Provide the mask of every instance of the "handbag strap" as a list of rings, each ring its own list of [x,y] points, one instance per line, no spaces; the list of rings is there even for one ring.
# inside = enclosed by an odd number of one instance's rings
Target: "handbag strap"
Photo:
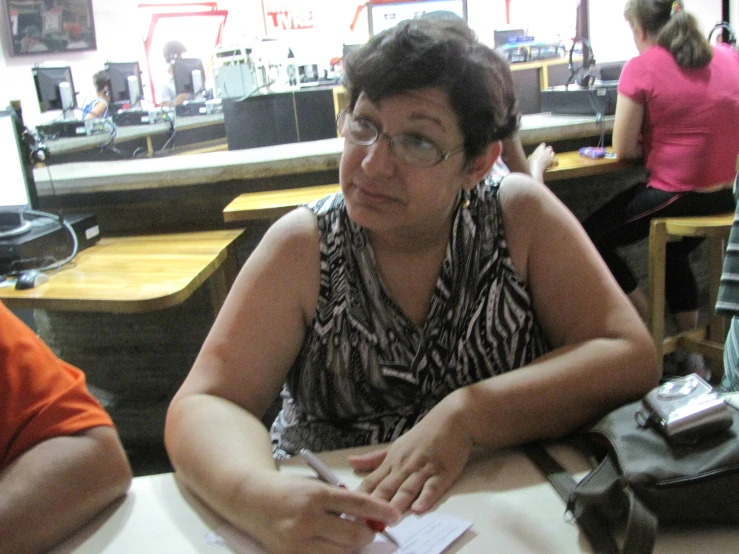
[[[620,551],[607,525],[592,511],[576,510],[580,513],[572,512],[570,500],[577,483],[568,471],[563,468],[548,452],[541,444],[531,443],[522,447],[525,453],[544,475],[565,503],[567,507],[567,512],[571,512],[582,531],[597,554],[616,554]]]

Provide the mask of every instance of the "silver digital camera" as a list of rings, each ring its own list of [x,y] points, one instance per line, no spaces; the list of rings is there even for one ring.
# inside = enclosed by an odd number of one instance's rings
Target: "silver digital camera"
[[[694,373],[687,376],[669,381],[652,390],[644,397],[643,402],[651,421],[670,441],[681,442],[693,442],[731,427],[733,419],[730,409],[725,402],[704,379]]]

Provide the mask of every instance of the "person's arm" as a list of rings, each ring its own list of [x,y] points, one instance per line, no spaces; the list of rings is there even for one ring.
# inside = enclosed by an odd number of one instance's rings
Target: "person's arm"
[[[643,153],[640,137],[642,129],[644,114],[644,106],[632,100],[627,96],[622,94],[618,94],[612,138],[612,142],[613,148],[618,158],[623,159],[637,159],[642,157]]]
[[[527,157],[524,151],[520,138],[518,134],[514,135],[502,141],[502,147],[501,158],[510,171],[529,175],[539,182],[544,182],[544,173],[546,169],[556,164],[556,158],[552,147],[542,143]]]
[[[502,145],[501,158],[511,172],[518,172],[530,175],[530,168],[519,136],[516,132],[514,135],[501,141]]]
[[[389,504],[366,494],[332,487],[316,480],[280,474],[273,459],[270,436],[260,419],[278,395],[289,369],[300,352],[307,326],[313,318],[318,298],[320,267],[318,236],[315,215],[302,207],[281,218],[269,230],[240,272],[188,376],[170,405],[165,426],[165,444],[179,478],[221,516],[263,543],[270,552],[350,552],[371,541],[375,533],[354,519],[339,517],[343,513],[358,518],[371,518],[387,522],[393,521],[399,514]]]
[[[543,183],[544,181],[544,172],[550,167],[557,165],[557,161],[556,156],[552,147],[541,142],[534,151],[528,156],[527,160],[529,168],[529,174],[536,180]]]
[[[97,101],[87,114],[86,113],[85,119],[96,119],[104,117],[108,107],[107,102],[101,99]]]
[[[131,482],[131,470],[114,427],[93,427],[72,436],[61,436],[45,440],[20,455],[0,475],[0,527],[3,531],[0,543],[0,554],[14,554],[46,551],[76,530],[114,500],[125,494]]]
[[[473,445],[482,445],[502,448],[538,439],[558,438],[575,430],[619,405],[643,395],[658,383],[655,352],[650,336],[635,310],[618,286],[577,220],[551,192],[525,176],[514,174],[500,191],[506,237],[514,264],[528,285],[536,315],[553,350],[524,367],[482,381],[451,393],[428,413],[422,421],[387,448],[349,459],[356,469],[372,472],[364,479],[361,489],[390,500],[400,510],[427,511],[460,476]]]

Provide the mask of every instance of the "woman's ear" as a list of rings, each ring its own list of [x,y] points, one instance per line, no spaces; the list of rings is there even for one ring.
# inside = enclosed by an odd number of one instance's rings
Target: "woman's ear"
[[[501,141],[496,141],[486,147],[483,152],[468,162],[465,169],[465,176],[463,186],[464,190],[471,190],[489,173],[495,162],[500,156],[502,149],[502,145]]]

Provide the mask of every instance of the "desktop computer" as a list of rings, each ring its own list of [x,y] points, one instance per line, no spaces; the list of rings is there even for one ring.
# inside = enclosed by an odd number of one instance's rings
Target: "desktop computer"
[[[37,131],[42,138],[46,140],[50,140],[62,138],[70,138],[74,137],[87,136],[87,131],[84,120],[61,120],[36,126]]]
[[[178,117],[182,117],[202,115],[209,113],[207,104],[205,100],[193,100],[191,101],[187,101],[181,104],[175,106],[175,112]]]
[[[22,234],[0,239],[0,275],[30,269],[34,269],[49,265],[55,261],[63,260],[72,254],[73,242],[68,229],[54,219],[42,217],[30,220],[30,229]],[[66,214],[63,219],[72,227],[78,242],[78,252],[96,243],[100,238],[100,231],[95,214]]]
[[[113,114],[112,118],[114,123],[118,126],[126,126],[145,125],[171,121],[174,119],[174,109],[165,107],[150,110],[134,109],[122,109]]]
[[[541,91],[541,112],[562,115],[597,115],[606,116],[615,114],[617,94],[617,89],[615,85],[603,86],[597,86],[590,88],[585,88],[575,85],[548,88]]]

